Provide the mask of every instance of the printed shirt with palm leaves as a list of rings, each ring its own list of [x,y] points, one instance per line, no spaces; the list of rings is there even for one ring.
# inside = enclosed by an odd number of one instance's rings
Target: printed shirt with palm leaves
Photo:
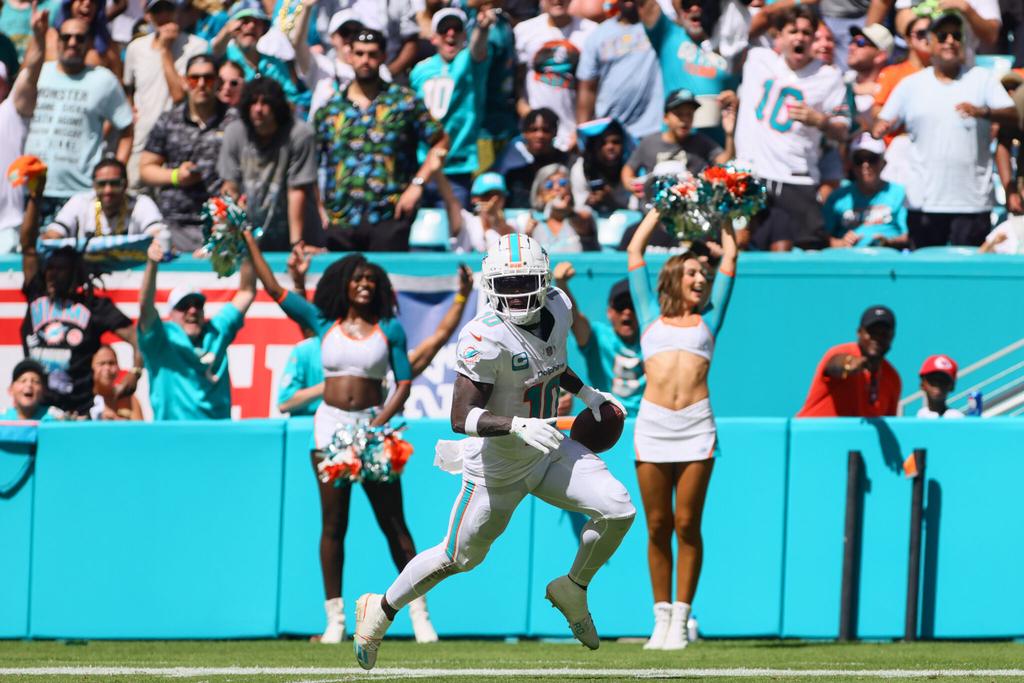
[[[432,144],[442,132],[441,125],[432,117],[424,104],[409,87],[389,82],[365,110],[361,110],[347,95],[347,90],[338,93],[315,114],[315,128],[320,148],[320,166],[326,169],[323,197],[332,224],[352,226],[364,222],[375,222],[392,219],[398,199],[418,169],[417,146],[420,139]]]

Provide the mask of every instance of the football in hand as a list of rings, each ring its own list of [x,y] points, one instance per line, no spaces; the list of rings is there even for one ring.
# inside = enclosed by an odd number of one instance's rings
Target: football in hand
[[[575,418],[570,433],[570,438],[578,442],[595,453],[605,452],[614,446],[623,432],[625,416],[619,408],[612,403],[607,401],[600,406],[601,422],[596,420],[590,408],[586,408]]]

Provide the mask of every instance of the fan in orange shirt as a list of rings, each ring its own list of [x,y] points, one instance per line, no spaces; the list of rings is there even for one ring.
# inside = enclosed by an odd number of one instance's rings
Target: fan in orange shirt
[[[895,333],[895,316],[889,308],[880,305],[869,307],[862,315],[856,341],[835,346],[828,350],[818,364],[805,404],[795,417],[875,417],[896,415],[901,389],[901,381],[896,370],[884,357],[889,350]]]
[[[929,17],[918,17],[907,25],[905,37],[909,49],[907,59],[899,63],[884,67],[878,77],[878,86],[873,107],[873,113],[875,118],[898,83],[906,77],[930,65],[930,51],[928,33],[930,22]],[[890,143],[895,134],[885,136],[886,146]]]

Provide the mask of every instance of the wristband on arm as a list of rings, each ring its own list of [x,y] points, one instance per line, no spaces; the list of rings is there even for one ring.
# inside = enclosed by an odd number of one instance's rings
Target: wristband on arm
[[[465,422],[465,432],[468,436],[479,437],[478,424],[481,417],[488,412],[482,408],[478,407],[473,407],[467,415]]]

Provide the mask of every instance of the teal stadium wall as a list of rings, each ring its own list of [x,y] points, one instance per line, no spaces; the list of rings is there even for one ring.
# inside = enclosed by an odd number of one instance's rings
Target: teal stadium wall
[[[246,638],[318,633],[324,622],[317,545],[320,521],[308,444],[311,419],[230,423],[42,425],[34,471],[15,492],[0,497],[0,637],[11,638]],[[922,580],[921,633],[940,638],[1002,638],[1024,636],[1024,547],[1024,507],[1017,492],[1024,473],[1020,447],[1024,418],[935,422],[912,420],[807,420],[721,418],[722,457],[716,463],[704,521],[706,560],[695,610],[704,635],[712,637],[776,636],[826,638],[837,637],[847,451],[854,447],[864,454],[867,475],[858,631],[863,638],[894,638],[902,636],[907,564],[910,482],[900,474],[899,462],[916,447],[928,449],[928,468]],[[431,613],[442,636],[567,636],[564,623],[542,598],[544,584],[568,568],[577,543],[567,514],[528,498],[480,568],[442,583],[430,596]],[[649,629],[651,597],[645,559],[646,536],[641,514],[610,564],[599,573],[590,593],[593,613],[604,636],[641,636]],[[407,433],[416,450],[402,481],[409,524],[419,549],[441,541],[460,480],[431,466],[434,442],[451,435],[446,421],[426,420],[413,423]],[[358,594],[384,588],[397,574],[363,493],[356,491],[346,544],[345,597],[350,617]],[[620,444],[604,457],[639,502],[632,462],[630,422]],[[0,453],[0,478],[25,464],[26,454]],[[409,623],[402,616],[391,633],[410,636]]]

